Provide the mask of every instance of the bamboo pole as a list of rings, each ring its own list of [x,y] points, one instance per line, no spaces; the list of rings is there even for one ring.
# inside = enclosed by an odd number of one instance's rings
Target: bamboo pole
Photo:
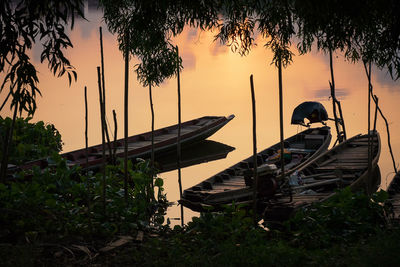
[[[151,117],[151,161],[152,175],[155,175],[153,174],[154,166],[154,110],[153,103],[152,92],[151,83],[149,83],[149,97],[150,101]]]
[[[103,108],[101,80],[100,67],[97,67],[98,80],[99,98],[100,107],[101,121],[102,141],[102,191],[103,211],[104,216],[106,213],[106,178],[105,149],[105,142],[104,121],[104,112]]]
[[[342,131],[343,137],[342,135],[343,140],[346,140],[347,138],[346,130],[343,116],[341,105],[341,104],[335,97],[335,101],[337,105],[339,110],[340,120],[341,123],[340,123],[342,127]]]
[[[178,46],[176,46],[177,64],[177,84],[178,104],[178,126],[177,147],[177,161],[178,177],[179,191],[180,195],[180,199],[182,199],[182,192],[181,171],[181,145],[180,141],[181,137],[181,95],[180,80],[180,76],[179,55],[179,51]],[[184,214],[183,207],[181,204],[180,208],[181,212],[181,226],[185,225],[184,224]]]
[[[378,103],[378,98],[375,99],[373,95],[372,97],[373,99],[381,116],[384,120],[386,127],[388,143],[389,151],[391,155],[393,167],[394,168],[394,172],[397,173],[397,169],[396,165],[392,148],[390,138],[391,140],[390,135],[389,124],[387,120],[379,106],[377,105]],[[372,93],[372,89],[371,87],[371,91]]]
[[[153,184],[155,173],[154,163],[155,159],[154,142],[154,117],[155,119],[154,111],[152,94],[152,90],[151,83],[149,83],[149,97],[150,101],[151,117],[151,160],[150,164],[151,168],[151,182],[150,187],[151,185],[151,190],[154,192],[154,184]],[[154,193],[149,196],[154,199]],[[147,200],[150,201],[150,200],[151,199]]]
[[[281,56],[279,56],[278,68],[279,88],[279,106],[280,126],[280,145],[281,153],[280,157],[281,167],[281,178],[283,182],[285,176],[284,169],[284,137],[283,118],[283,95],[282,90],[283,92],[282,79],[282,63]]]
[[[125,36],[125,76],[124,99],[124,195],[126,203],[127,205],[128,201],[128,93],[129,85],[128,87],[129,77],[129,33],[130,32],[126,31]]]
[[[84,94],[85,114],[85,148],[86,168],[86,175],[88,179],[88,174],[88,124],[88,111],[87,90],[87,86],[85,86],[84,89]],[[92,213],[92,188],[89,178],[88,180],[88,186],[87,203],[88,201],[87,210],[87,214],[89,222],[90,236],[93,232],[92,219],[91,211]]]
[[[7,102],[10,96],[11,96],[16,84],[17,83],[12,83],[10,87],[10,90],[7,96],[0,107],[0,111],[1,111]],[[2,91],[5,81],[4,81],[0,89],[0,93]]]
[[[343,141],[342,138],[339,127],[339,124],[337,116],[336,104],[335,87],[335,81],[334,79],[333,66],[332,51],[333,50],[329,49],[330,71],[331,77],[331,81],[329,82],[330,86],[333,109],[333,112],[335,124],[335,126],[337,134],[337,138],[340,144]]]
[[[379,100],[377,96],[375,95],[376,100],[374,119],[374,125],[373,130],[375,133],[376,129],[377,117],[378,108],[378,104]],[[370,93],[372,93],[371,90]]]
[[[86,169],[88,166],[88,109],[87,92],[87,88],[85,85],[84,89],[84,93],[85,111],[85,149],[86,165]],[[87,172],[86,173],[87,175]]]
[[[12,91],[10,90],[7,96],[3,102],[3,103],[0,107],[0,111],[1,111],[7,102],[9,98],[11,95]]]
[[[252,130],[253,136],[253,175],[254,179],[253,188],[253,214],[254,224],[257,224],[257,193],[258,187],[257,158],[257,146],[256,125],[256,108],[255,93],[254,88],[253,75],[251,75],[250,78],[251,97],[252,105],[252,112],[253,132]]]
[[[113,159],[115,160],[114,165],[116,162],[116,157],[117,141],[117,129],[118,131],[117,119],[115,110],[111,111],[113,112],[114,128],[114,133],[113,150]]]
[[[12,122],[10,128],[6,133],[5,140],[4,138],[3,152],[3,156],[1,164],[0,173],[0,181],[4,183],[6,180],[8,165],[8,161],[9,147],[12,141],[12,138],[16,120],[18,108],[18,102],[16,102],[14,110]]]
[[[109,134],[107,125],[105,121],[106,121],[105,116],[106,108],[105,83],[104,64],[103,42],[102,33],[102,27],[99,27],[100,39],[100,45],[101,65],[101,70],[102,90],[102,102],[104,114],[104,129],[107,142],[107,144],[109,151],[109,156],[112,162],[114,161],[112,153],[112,151]]]
[[[372,143],[370,130],[371,126],[370,116],[371,104],[371,62],[369,62],[368,73],[368,124],[367,134],[368,132],[368,175],[367,190],[367,194],[369,194],[369,181],[371,181],[372,161]],[[366,64],[365,61],[364,64]]]
[[[393,169],[394,167],[394,172],[397,173],[397,169],[394,157],[393,152],[391,145],[390,136],[389,124],[386,118],[383,113],[378,104],[378,99],[373,93],[373,87],[371,83],[370,86],[371,87],[369,92],[370,92],[372,98],[376,105],[376,107],[384,121],[386,126],[387,135],[389,151],[392,159]],[[368,79],[369,75],[366,65],[366,64],[364,64],[365,73],[366,73]]]

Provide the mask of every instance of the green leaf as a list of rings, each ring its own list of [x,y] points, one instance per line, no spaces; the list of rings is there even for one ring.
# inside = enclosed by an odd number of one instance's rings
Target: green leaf
[[[154,185],[157,187],[161,187],[165,184],[164,183],[162,178],[159,178],[155,179]]]

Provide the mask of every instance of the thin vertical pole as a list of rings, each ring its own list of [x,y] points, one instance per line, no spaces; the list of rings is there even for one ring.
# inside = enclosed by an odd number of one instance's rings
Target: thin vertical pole
[[[370,180],[371,181],[372,161],[372,146],[371,131],[370,133],[371,127],[371,115],[370,117],[371,105],[371,61],[369,62],[368,71],[369,75],[368,76],[368,132],[368,173],[367,190],[367,194],[371,193],[368,191],[370,190],[369,185]]]
[[[85,85],[84,89],[84,93],[85,113],[85,147],[86,167],[86,176],[88,176],[88,164],[89,166],[88,159],[88,109],[87,92],[87,88]],[[89,178],[88,181],[88,192],[87,196],[88,206],[87,214],[89,221],[90,234],[92,234],[93,230],[92,223],[92,214],[91,216],[92,208],[92,198],[91,200],[92,194],[92,188]]]
[[[342,135],[343,140],[346,140],[347,138],[345,125],[342,111],[341,106],[341,104],[336,98],[335,101],[338,107],[339,111],[340,118],[340,122],[342,129],[342,134],[343,136]]]
[[[376,107],[385,123],[386,127],[387,137],[389,150],[391,157],[394,170],[395,173],[397,173],[397,169],[394,157],[392,148],[391,146],[389,124],[381,109],[378,104],[378,100],[377,96],[373,95],[373,87],[371,83],[370,86],[370,93],[372,98],[376,105]],[[364,64],[364,68],[368,79],[371,79],[369,78],[370,74],[368,72],[366,64]]]
[[[12,90],[14,86],[13,86],[9,92],[7,96],[3,102],[3,103],[0,107],[0,111],[1,111],[7,102],[12,93]]]
[[[152,173],[154,176],[153,172],[154,168],[154,111],[152,94],[152,90],[151,83],[149,83],[149,97],[150,101],[151,117],[151,163]]]
[[[85,148],[86,164],[86,168],[88,168],[88,110],[87,93],[87,88],[85,85],[84,89],[84,93],[85,111]]]
[[[337,137],[340,143],[343,141],[341,133],[340,134],[339,124],[337,116],[336,105],[335,86],[335,82],[334,78],[333,67],[332,50],[330,49],[329,49],[330,71],[331,77],[330,85],[331,95],[333,107],[333,113],[335,122],[335,126],[337,134]]]
[[[253,212],[254,224],[257,224],[257,193],[258,187],[257,158],[257,146],[256,125],[256,105],[254,88],[253,75],[251,75],[250,78],[251,97],[252,103],[252,108],[253,134],[253,175],[254,179],[253,188]]]
[[[379,106],[377,105],[377,109],[379,112],[385,123],[386,127],[387,137],[389,150],[391,157],[394,170],[395,173],[397,173],[397,169],[396,165],[392,148],[391,143],[391,139],[390,135],[389,124],[387,120]],[[376,96],[372,96],[376,104],[378,104],[378,99]],[[371,86],[371,95],[372,93],[372,84]],[[376,99],[374,98],[376,97]]]
[[[1,182],[5,183],[6,179],[8,166],[8,161],[9,147],[12,141],[12,138],[18,109],[18,102],[16,102],[15,105],[11,127],[6,131],[6,135],[4,140],[3,151],[3,156],[1,164],[0,172]]]
[[[105,216],[106,212],[106,181],[105,152],[105,142],[104,121],[104,116],[103,107],[102,102],[103,104],[102,97],[101,76],[100,71],[100,67],[97,67],[98,80],[99,96],[100,107],[101,121],[102,141],[102,175],[103,173],[102,182],[102,191],[103,209],[103,213]]]
[[[178,46],[176,46],[177,66],[177,83],[178,103],[178,126],[177,147],[177,160],[178,176],[179,190],[181,200],[182,198],[182,190],[181,171],[181,145],[180,141],[181,137],[181,95],[180,80],[180,76],[179,55],[179,51]],[[183,207],[182,205],[180,206],[181,212],[181,224],[183,227],[184,223],[184,218]]]
[[[125,33],[125,79],[124,102],[124,195],[126,203],[127,205],[128,201],[128,93],[129,85],[128,87],[129,77],[129,33],[127,30]]]
[[[114,128],[114,133],[113,150],[113,159],[116,160],[116,156],[117,142],[117,133],[118,129],[116,113],[114,109],[112,112],[113,112]],[[115,161],[114,164],[116,163]]]
[[[280,126],[280,145],[281,153],[280,157],[281,167],[281,178],[283,182],[285,176],[284,169],[284,137],[283,118],[283,95],[282,90],[283,92],[282,85],[282,65],[281,56],[279,56],[278,74],[279,82],[279,106]]]
[[[112,149],[111,148],[110,139],[108,129],[106,122],[105,116],[106,108],[105,83],[104,64],[103,42],[102,33],[102,27],[99,27],[100,39],[100,44],[101,64],[101,70],[102,90],[102,101],[104,116],[104,129],[107,142],[107,144],[109,151],[109,156],[112,161],[113,161]]]
[[[99,27],[100,41],[100,45],[101,63],[101,75],[102,79],[103,95],[103,103],[105,103],[105,84],[104,63],[103,45],[102,31],[102,27]]]
[[[150,185],[153,192],[154,192],[154,183],[153,185],[155,175],[154,160],[155,162],[154,139],[154,119],[155,119],[153,103],[152,92],[151,81],[149,84],[149,96],[150,100],[151,118],[151,160],[150,164],[151,168],[151,183]],[[152,193],[150,197],[154,199],[154,193],[153,195]]]
[[[379,100],[377,96],[375,95],[376,102],[375,103],[375,110],[374,121],[374,125],[373,130],[375,133],[376,129],[377,117],[378,108],[378,104]],[[371,89],[370,92],[372,95]]]

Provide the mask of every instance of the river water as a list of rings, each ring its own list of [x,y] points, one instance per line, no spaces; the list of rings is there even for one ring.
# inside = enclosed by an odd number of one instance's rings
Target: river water
[[[184,189],[194,185],[220,171],[249,156],[252,152],[252,125],[249,75],[254,74],[257,114],[257,134],[258,150],[263,149],[279,141],[278,71],[271,63],[272,53],[263,47],[263,41],[259,36],[256,40],[257,45],[246,58],[234,53],[229,48],[213,42],[214,33],[187,28],[181,35],[174,39],[174,43],[178,45],[183,59],[184,70],[181,74],[182,106],[182,121],[208,115],[236,115],[233,120],[209,139],[237,148],[224,159],[182,169],[182,183]],[[88,87],[89,109],[89,145],[101,143],[100,118],[98,100],[97,67],[100,63],[99,26],[103,26],[103,34],[105,61],[107,118],[112,125],[112,109],[116,110],[119,126],[118,138],[123,137],[124,62],[115,37],[108,32],[100,11],[86,4],[85,13],[89,22],[79,19],[70,35],[74,47],[65,53],[75,67],[78,74],[78,81],[69,86],[67,77],[55,78],[48,70],[46,64],[40,64],[40,46],[35,46],[31,55],[38,67],[41,91],[43,96],[37,100],[38,108],[33,121],[41,120],[54,124],[61,133],[64,143],[64,152],[84,147],[84,86]],[[325,106],[330,117],[333,117],[330,99],[329,83],[330,77],[328,55],[315,52],[303,56],[297,55],[293,58],[293,63],[283,71],[284,132],[286,138],[302,130],[299,126],[289,125],[293,109],[303,101],[319,101]],[[334,58],[334,66],[337,97],[341,102],[348,137],[367,132],[368,83],[363,65],[346,62],[339,52]],[[372,79],[375,94],[379,97],[379,104],[389,122],[392,146],[397,166],[400,159],[400,83],[392,81],[388,73],[373,68]],[[141,86],[136,80],[136,75],[133,70],[138,61],[134,59],[130,61],[129,136],[150,130],[151,122],[148,89]],[[177,82],[174,77],[153,90],[156,129],[177,123]],[[382,149],[379,163],[382,177],[381,188],[385,189],[395,173],[387,144],[386,126],[380,116],[376,125],[382,140]],[[177,170],[161,174],[164,179],[168,200],[176,202],[179,198]],[[175,204],[168,211],[168,217],[172,219],[172,224],[179,223],[180,209]],[[197,214],[185,208],[185,223]],[[333,139],[335,141],[334,123],[327,123],[332,127]],[[9,111],[2,110],[3,115],[10,115]]]

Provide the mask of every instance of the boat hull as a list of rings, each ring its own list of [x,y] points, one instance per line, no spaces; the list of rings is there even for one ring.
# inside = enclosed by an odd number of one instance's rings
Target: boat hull
[[[247,201],[252,198],[253,192],[252,186],[247,181],[246,175],[255,167],[252,155],[250,157],[211,177],[198,184],[187,189],[183,192],[183,196],[180,201],[181,204],[193,210],[200,211],[211,206],[214,210],[223,208],[224,204],[230,204],[233,202],[240,202]],[[331,140],[330,127],[323,127],[308,129],[289,138],[285,139],[286,152],[290,155],[291,159],[285,164],[285,173],[291,173],[326,150],[327,150]],[[280,150],[280,143],[278,143],[258,153],[257,158],[257,166],[272,164],[280,164],[280,157],[277,152]],[[265,178],[264,183],[273,185],[273,179]],[[264,176],[260,175],[261,184]]]
[[[336,194],[336,190],[346,187],[350,187],[353,192],[362,191],[369,195],[375,192],[379,188],[381,180],[380,170],[378,164],[381,147],[381,143],[379,133],[375,132],[370,134],[372,149],[372,154],[370,158],[371,163],[369,166],[368,149],[368,135],[357,135],[347,140],[322,154],[318,157],[304,165],[297,170],[297,174],[302,180],[302,184],[291,187],[292,194],[291,198],[288,194],[265,201],[261,204],[265,207],[263,214],[264,221],[274,223],[289,219],[296,211],[313,203],[325,201]]]

